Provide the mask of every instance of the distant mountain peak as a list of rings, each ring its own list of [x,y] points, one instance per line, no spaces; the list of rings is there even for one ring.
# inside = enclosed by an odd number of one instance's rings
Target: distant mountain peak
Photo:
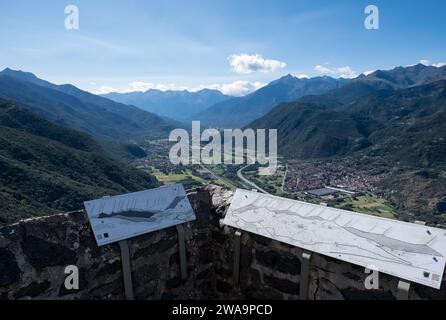
[[[198,91],[194,92],[197,93],[214,93],[223,94],[220,90],[207,88],[203,88],[205,89],[202,89]]]
[[[291,74],[288,74],[284,76],[283,75],[282,79],[292,79],[297,78]]]
[[[272,81],[269,85],[280,84],[289,83],[293,83],[299,81],[301,81],[302,80],[290,74],[288,74],[276,80]]]
[[[420,62],[420,63],[417,64],[413,66],[415,68],[419,68],[423,69],[428,67],[430,67],[426,65]]]
[[[32,73],[28,72],[25,72],[21,70],[14,70],[9,68],[5,68],[4,70],[0,72],[0,74],[12,76],[19,77],[23,79],[38,79],[37,76]]]
[[[110,93],[102,96],[118,102],[136,106],[144,110],[178,121],[188,121],[191,116],[202,111],[215,104],[233,98],[233,97],[224,94],[218,90],[208,88],[204,88],[198,91],[182,90],[171,90],[163,91],[155,89],[150,89],[145,92],[131,92],[123,94],[117,93]]]
[[[293,81],[298,80],[303,80],[301,79],[300,79],[297,77],[291,74],[288,74],[284,76],[279,79],[280,82],[280,80],[283,81],[289,81],[289,80]]]

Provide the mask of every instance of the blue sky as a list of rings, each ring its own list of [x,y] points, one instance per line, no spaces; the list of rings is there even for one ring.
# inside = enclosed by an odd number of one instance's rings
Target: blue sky
[[[286,74],[314,76],[322,74],[351,76],[371,70],[414,64],[422,60],[428,60],[432,63],[446,62],[446,18],[446,0],[381,0],[339,0],[335,1],[261,0],[193,0],[131,1],[51,0],[31,1],[16,0],[12,2],[1,1],[0,41],[0,68],[8,67],[32,72],[43,78],[56,83],[70,83],[95,93],[113,89],[123,91],[152,88],[195,89],[203,87],[219,88],[228,93],[243,94],[261,85]],[[380,8],[380,30],[365,30],[364,25],[364,8],[371,3]],[[76,4],[80,11],[80,30],[68,30],[64,28],[65,5]],[[258,63],[265,68],[250,73],[242,67],[245,61]]]

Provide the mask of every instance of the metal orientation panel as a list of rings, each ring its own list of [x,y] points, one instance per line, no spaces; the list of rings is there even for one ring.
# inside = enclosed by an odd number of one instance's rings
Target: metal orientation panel
[[[99,246],[108,244],[184,223],[195,220],[195,215],[184,189],[180,183],[175,185],[134,193],[105,198],[86,202],[84,204],[97,242]]]
[[[446,259],[446,230],[439,229],[341,210],[239,189],[235,194],[224,220],[224,224],[246,231],[357,265],[370,268],[396,277],[439,289],[441,285]]]

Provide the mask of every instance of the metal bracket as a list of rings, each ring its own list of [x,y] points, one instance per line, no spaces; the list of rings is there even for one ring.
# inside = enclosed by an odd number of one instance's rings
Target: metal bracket
[[[300,286],[300,299],[303,300],[307,300],[308,298],[309,284],[309,273],[310,261],[312,254],[313,253],[305,251],[302,253],[301,260],[301,265]]]
[[[397,294],[397,300],[409,300],[409,294],[411,283],[404,280],[400,279],[398,283]]]
[[[181,280],[186,280],[188,276],[187,268],[187,264],[186,247],[185,240],[184,229],[182,225],[177,225],[176,227],[178,234],[178,238],[180,262],[180,266]]]
[[[130,258],[128,242],[127,240],[121,240],[123,241],[119,241],[120,251],[121,249],[121,255],[123,274],[125,293],[126,299],[129,300],[134,300],[133,286],[132,281]]]
[[[240,274],[240,256],[241,240],[242,232],[237,230],[234,235],[234,250],[233,271],[233,281],[234,286],[238,286],[239,282]]]

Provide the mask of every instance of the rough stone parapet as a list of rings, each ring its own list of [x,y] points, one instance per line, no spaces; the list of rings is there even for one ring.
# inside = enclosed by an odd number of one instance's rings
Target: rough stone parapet
[[[177,231],[173,227],[129,240],[135,297],[139,299],[299,299],[302,250],[270,239],[243,232],[241,240],[240,275],[239,286],[234,286],[232,277],[234,229],[221,224],[234,193],[216,186],[209,186],[189,192],[189,198],[198,219],[185,227],[189,278],[183,282],[179,276],[179,259]],[[11,226],[0,228],[0,299],[124,299],[120,251],[117,243],[98,248],[85,213],[79,211],[64,214],[25,220]],[[363,284],[367,275],[362,268],[335,259],[313,254],[310,266],[310,278],[309,299],[395,299],[398,279],[385,275],[380,275],[380,290],[366,290]],[[441,291],[414,284],[409,297],[413,299],[446,299],[446,284]],[[80,289],[74,291],[65,289],[65,268],[69,265],[76,265],[79,269]]]

